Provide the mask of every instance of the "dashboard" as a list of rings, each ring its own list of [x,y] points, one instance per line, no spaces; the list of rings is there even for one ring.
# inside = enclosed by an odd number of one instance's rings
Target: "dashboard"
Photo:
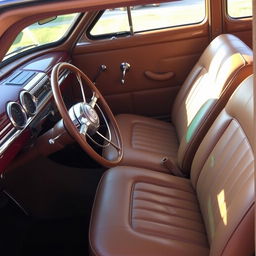
[[[27,145],[28,141],[32,140],[34,136],[40,132],[40,127],[47,117],[55,112],[55,107],[50,81],[50,76],[53,66],[59,62],[70,62],[70,58],[66,52],[55,52],[53,53],[49,53],[40,57],[36,58],[17,68],[1,79],[0,84],[0,167],[0,174],[4,171],[19,151]],[[64,87],[64,83],[69,75],[69,71],[63,71],[59,77],[59,84]]]

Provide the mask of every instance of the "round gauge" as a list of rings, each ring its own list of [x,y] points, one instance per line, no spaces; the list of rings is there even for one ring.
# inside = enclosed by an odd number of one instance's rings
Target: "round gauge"
[[[20,94],[20,101],[22,105],[22,106],[28,115],[28,116],[32,116],[35,115],[37,109],[37,105],[35,97],[30,93],[26,91],[22,91]]]
[[[27,121],[27,117],[25,112],[22,107],[18,103],[14,102],[9,102],[7,105],[7,114],[10,120],[14,126],[15,127],[18,129],[23,129],[25,126]]]

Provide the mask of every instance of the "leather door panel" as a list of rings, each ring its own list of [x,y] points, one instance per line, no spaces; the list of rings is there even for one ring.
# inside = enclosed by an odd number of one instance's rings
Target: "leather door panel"
[[[241,39],[243,41],[251,48],[252,48],[252,18],[240,19],[232,19],[227,17],[224,22],[224,33],[230,33],[235,35]]]
[[[77,45],[73,53],[73,63],[86,73],[92,80],[95,76],[102,63],[107,66],[107,70],[101,74],[96,84],[106,99],[115,114],[124,113],[129,113],[160,117],[169,116],[172,104],[179,89],[188,74],[209,42],[208,27],[206,23],[202,24],[182,27],[148,33],[140,34],[131,37],[93,41],[87,39],[86,43]],[[159,80],[151,79],[145,75],[146,70],[161,75],[167,72],[173,72],[174,76],[167,80]],[[121,75],[120,64],[127,61],[131,67],[125,78],[125,84],[121,86]]]

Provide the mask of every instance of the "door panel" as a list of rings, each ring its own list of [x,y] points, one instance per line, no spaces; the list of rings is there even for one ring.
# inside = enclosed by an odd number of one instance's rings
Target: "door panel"
[[[242,40],[250,47],[252,48],[252,18],[243,19],[239,19],[235,20],[227,17],[225,18],[224,27],[224,33],[229,33],[233,34],[237,36]]]
[[[109,104],[115,114],[122,113],[131,113],[158,117],[169,116],[172,104],[179,89],[188,74],[209,42],[208,24],[205,22],[204,24],[187,26],[159,31],[137,34],[133,36],[111,40],[109,39],[94,41],[86,39],[84,43],[78,44],[74,50],[73,55],[73,63],[86,73],[92,80],[95,76],[102,63],[107,66],[107,70],[101,74],[96,84],[98,88],[105,97]],[[170,79],[165,81],[152,80],[145,76],[145,71],[150,71],[159,74],[167,72],[173,72],[175,76]],[[125,78],[125,84],[121,86],[121,75],[120,64],[127,61],[131,67]]]

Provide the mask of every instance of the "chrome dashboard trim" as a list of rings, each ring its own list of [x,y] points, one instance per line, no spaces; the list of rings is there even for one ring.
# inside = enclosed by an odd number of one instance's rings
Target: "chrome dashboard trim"
[[[33,79],[28,82],[29,83],[25,85],[23,89],[32,93],[33,93],[33,92],[40,84],[41,86],[44,81],[45,83],[45,81],[48,77],[45,73],[39,72]]]
[[[0,131],[0,137],[12,124],[9,122],[5,127],[5,128]]]
[[[17,130],[14,126],[0,141],[0,158],[8,148],[13,141],[20,136],[20,135],[29,125],[36,117],[39,112],[45,107],[53,95],[52,90],[50,90],[43,100],[38,104],[37,110],[37,114],[33,116],[28,118],[27,121],[26,125],[23,129],[19,130]],[[70,73],[70,71],[66,70],[66,71],[62,73],[60,78],[59,81],[59,85],[61,85],[61,84]],[[30,93],[36,86],[38,89],[38,84],[42,85],[41,81],[37,84],[33,86],[35,87],[30,87]],[[48,76],[44,74],[42,77],[44,81],[45,82],[48,78]],[[2,131],[1,131],[0,134],[4,132]],[[29,84],[31,82],[30,80]],[[24,89],[26,87],[25,85]],[[6,126],[5,129],[7,129]],[[11,123],[8,125],[9,126]],[[45,79],[44,77],[45,75]]]
[[[35,96],[28,91],[23,90],[23,91],[20,92],[20,101],[21,105],[25,111],[28,116],[34,116],[37,112],[37,100]],[[32,102],[34,103],[35,111],[33,112],[29,111],[28,106],[27,106],[24,98],[26,94],[30,96],[28,97],[31,97]]]
[[[15,102],[8,102],[6,106],[7,115],[9,119],[13,125],[16,129],[21,130],[25,127],[26,127],[27,123],[27,116],[25,111],[21,105],[19,103]],[[12,106],[13,106],[16,105],[20,110],[23,115],[24,120],[24,124],[20,125],[17,122],[13,117],[13,115],[11,111]]]

